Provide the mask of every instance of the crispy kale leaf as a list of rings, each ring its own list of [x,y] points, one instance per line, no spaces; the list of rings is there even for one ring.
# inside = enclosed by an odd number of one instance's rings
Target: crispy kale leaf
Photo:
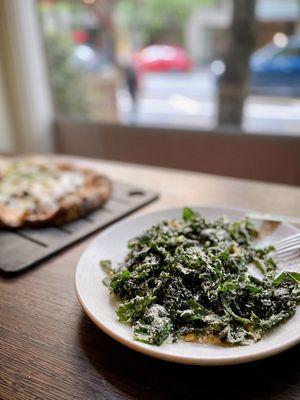
[[[270,255],[272,247],[257,249],[253,245],[258,233],[248,219],[229,224],[224,218],[210,222],[189,208],[184,208],[182,220],[165,221],[152,227],[128,243],[128,252],[125,261],[112,272],[111,263],[107,260],[100,262],[104,269],[110,273],[109,282],[110,291],[121,299],[121,303],[116,312],[120,322],[128,322],[132,325],[134,338],[147,344],[160,345],[165,342],[175,341],[189,334],[198,337],[210,335],[225,343],[234,344],[249,344],[257,341],[268,331],[294,314],[300,297],[300,273],[283,272],[275,279],[277,267]],[[249,264],[254,265],[261,271],[263,278],[259,279],[249,273]]]

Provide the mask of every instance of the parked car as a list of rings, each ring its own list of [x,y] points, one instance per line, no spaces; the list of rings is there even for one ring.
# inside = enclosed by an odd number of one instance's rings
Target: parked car
[[[300,37],[292,36],[287,38],[287,43],[283,46],[279,46],[272,42],[253,53],[250,59],[250,66],[249,89],[250,93],[254,93],[268,95],[275,95],[300,96]],[[211,71],[216,75],[219,80],[225,71],[225,63],[221,60],[214,60],[211,65]]]
[[[252,92],[289,95],[300,96],[300,37],[294,37],[289,37],[285,46],[279,47],[273,43],[268,44],[254,53],[250,60],[250,88]]]
[[[151,45],[144,48],[138,52],[135,56],[135,61],[136,67],[139,72],[169,72],[173,71],[182,72],[187,72],[192,68],[192,63],[185,50],[179,46],[161,45]]]

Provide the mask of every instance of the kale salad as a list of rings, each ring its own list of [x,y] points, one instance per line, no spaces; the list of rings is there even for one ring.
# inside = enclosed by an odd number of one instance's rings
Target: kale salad
[[[276,263],[271,257],[274,247],[257,248],[255,243],[258,233],[251,222],[247,219],[232,223],[223,218],[210,222],[189,208],[184,208],[182,219],[164,221],[152,227],[128,242],[128,252],[124,261],[114,269],[109,260],[101,260],[100,264],[108,274],[104,282],[110,288],[110,293],[118,296],[120,303],[116,311],[119,321],[131,324],[134,339],[149,344],[158,346],[166,342],[171,343],[179,340],[192,341],[201,341],[234,345],[251,344],[261,339],[263,335],[292,316],[300,299],[300,273],[290,272],[279,272]],[[250,272],[250,265],[261,271],[261,279]]]

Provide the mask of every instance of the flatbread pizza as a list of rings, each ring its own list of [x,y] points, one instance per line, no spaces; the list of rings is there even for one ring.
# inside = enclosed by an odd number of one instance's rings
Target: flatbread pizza
[[[26,227],[38,227],[59,225],[77,219],[98,208],[109,198],[112,186],[110,180],[96,171],[91,169],[81,167],[71,163],[58,162],[45,158],[6,158],[0,160],[0,226],[13,228]]]

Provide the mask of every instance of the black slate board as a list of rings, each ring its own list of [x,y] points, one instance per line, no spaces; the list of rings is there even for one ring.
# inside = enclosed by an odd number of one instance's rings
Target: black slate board
[[[107,201],[103,207],[73,222],[56,227],[35,229],[0,230],[0,271],[6,275],[10,275],[22,272],[50,256],[92,233],[108,226],[158,198],[158,194],[152,191],[146,190],[136,186],[120,182],[115,182],[113,188],[111,198]]]

